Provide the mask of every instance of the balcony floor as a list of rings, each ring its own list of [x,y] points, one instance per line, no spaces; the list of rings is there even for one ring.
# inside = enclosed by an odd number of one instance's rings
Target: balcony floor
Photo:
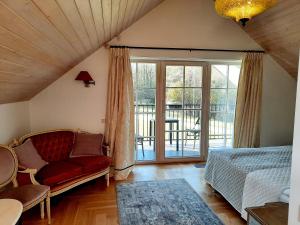
[[[172,158],[193,157],[199,157],[200,153],[199,148],[199,141],[195,143],[195,148],[193,148],[193,141],[188,141],[185,146],[185,141],[184,144],[184,150],[182,154],[182,143],[183,142],[179,141],[178,146],[178,152],[176,149],[176,141],[174,141],[171,145],[168,140],[166,143],[165,158]],[[141,145],[138,145],[138,149],[136,152],[136,160],[139,161],[146,161],[155,160],[155,157],[156,153],[153,149],[153,141],[151,147],[148,141],[144,141],[144,155],[143,157],[142,149]]]
[[[194,141],[190,140],[186,143],[184,141],[184,149],[182,153],[182,143],[183,142],[179,141],[179,148],[177,152],[176,149],[176,141],[171,144],[167,140],[166,144],[165,157],[168,158],[182,158],[195,157],[199,157],[200,155],[199,145],[199,141],[195,143],[195,148],[193,142]],[[144,157],[143,154],[141,145],[137,146],[138,151],[135,151],[137,161],[155,161],[156,153],[153,149],[153,142],[151,146],[150,146],[148,141],[144,141]],[[210,145],[213,148],[219,147],[223,144],[223,140],[210,140]]]

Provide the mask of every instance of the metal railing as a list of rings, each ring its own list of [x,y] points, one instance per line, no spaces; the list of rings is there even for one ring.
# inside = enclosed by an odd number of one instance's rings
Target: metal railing
[[[171,132],[179,132],[181,140],[186,140],[186,135],[183,134],[190,129],[200,129],[200,124],[197,125],[197,121],[201,121],[201,106],[194,104],[187,104],[183,109],[182,105],[172,104],[167,104],[165,114],[167,119],[173,119],[178,120],[179,125],[179,129],[174,129],[177,127],[166,127],[166,133]],[[216,104],[210,104],[209,125],[209,140],[220,139],[231,139],[233,134],[234,105]],[[155,121],[155,114],[156,112],[154,104],[144,104],[142,105],[135,105],[135,131],[136,135],[144,138],[144,140],[149,140],[154,138],[153,133],[150,128],[150,121]],[[166,140],[168,140],[169,135],[166,135]]]

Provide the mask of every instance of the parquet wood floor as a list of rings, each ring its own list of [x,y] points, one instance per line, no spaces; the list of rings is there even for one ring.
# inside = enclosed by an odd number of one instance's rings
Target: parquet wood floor
[[[101,178],[82,185],[61,195],[51,199],[52,221],[52,225],[118,225],[118,213],[117,209],[115,188],[117,183],[112,178],[110,187],[106,188],[105,178]],[[193,164],[177,164],[147,165],[137,165],[127,181],[136,181],[162,179],[185,178],[196,191],[222,220],[227,225],[244,225],[247,223],[240,218],[239,214],[218,194],[214,193],[210,187],[204,183],[204,168],[195,168]],[[41,220],[39,216],[39,207],[36,207],[23,214],[23,225],[47,225],[47,220]]]

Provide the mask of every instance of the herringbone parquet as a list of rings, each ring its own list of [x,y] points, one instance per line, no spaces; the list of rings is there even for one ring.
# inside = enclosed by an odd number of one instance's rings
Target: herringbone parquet
[[[111,179],[111,185],[107,189],[105,179],[101,178],[83,185],[51,199],[52,221],[53,225],[118,225],[118,213],[117,209],[115,188],[116,182]],[[204,169],[195,168],[193,164],[170,164],[166,165],[138,165],[128,179],[130,181],[181,178],[185,178],[191,185],[201,196],[214,211],[224,222],[227,225],[245,225],[246,223],[241,219],[239,215],[220,195],[213,193],[211,188],[204,183]],[[47,220],[41,220],[38,206],[25,213],[23,217],[23,225],[47,225]]]

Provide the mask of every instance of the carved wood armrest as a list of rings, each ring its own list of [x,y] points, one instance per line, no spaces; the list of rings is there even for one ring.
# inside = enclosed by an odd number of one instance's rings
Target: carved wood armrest
[[[30,181],[33,183],[31,184],[38,185],[39,185],[39,183],[37,180],[36,182],[35,175],[37,173],[37,169],[27,168],[26,169],[20,170],[18,170],[18,173],[27,174],[29,174],[30,178]]]
[[[12,148],[13,148],[19,145],[20,144],[18,140],[16,138],[14,139],[13,140],[10,144],[7,145]]]

